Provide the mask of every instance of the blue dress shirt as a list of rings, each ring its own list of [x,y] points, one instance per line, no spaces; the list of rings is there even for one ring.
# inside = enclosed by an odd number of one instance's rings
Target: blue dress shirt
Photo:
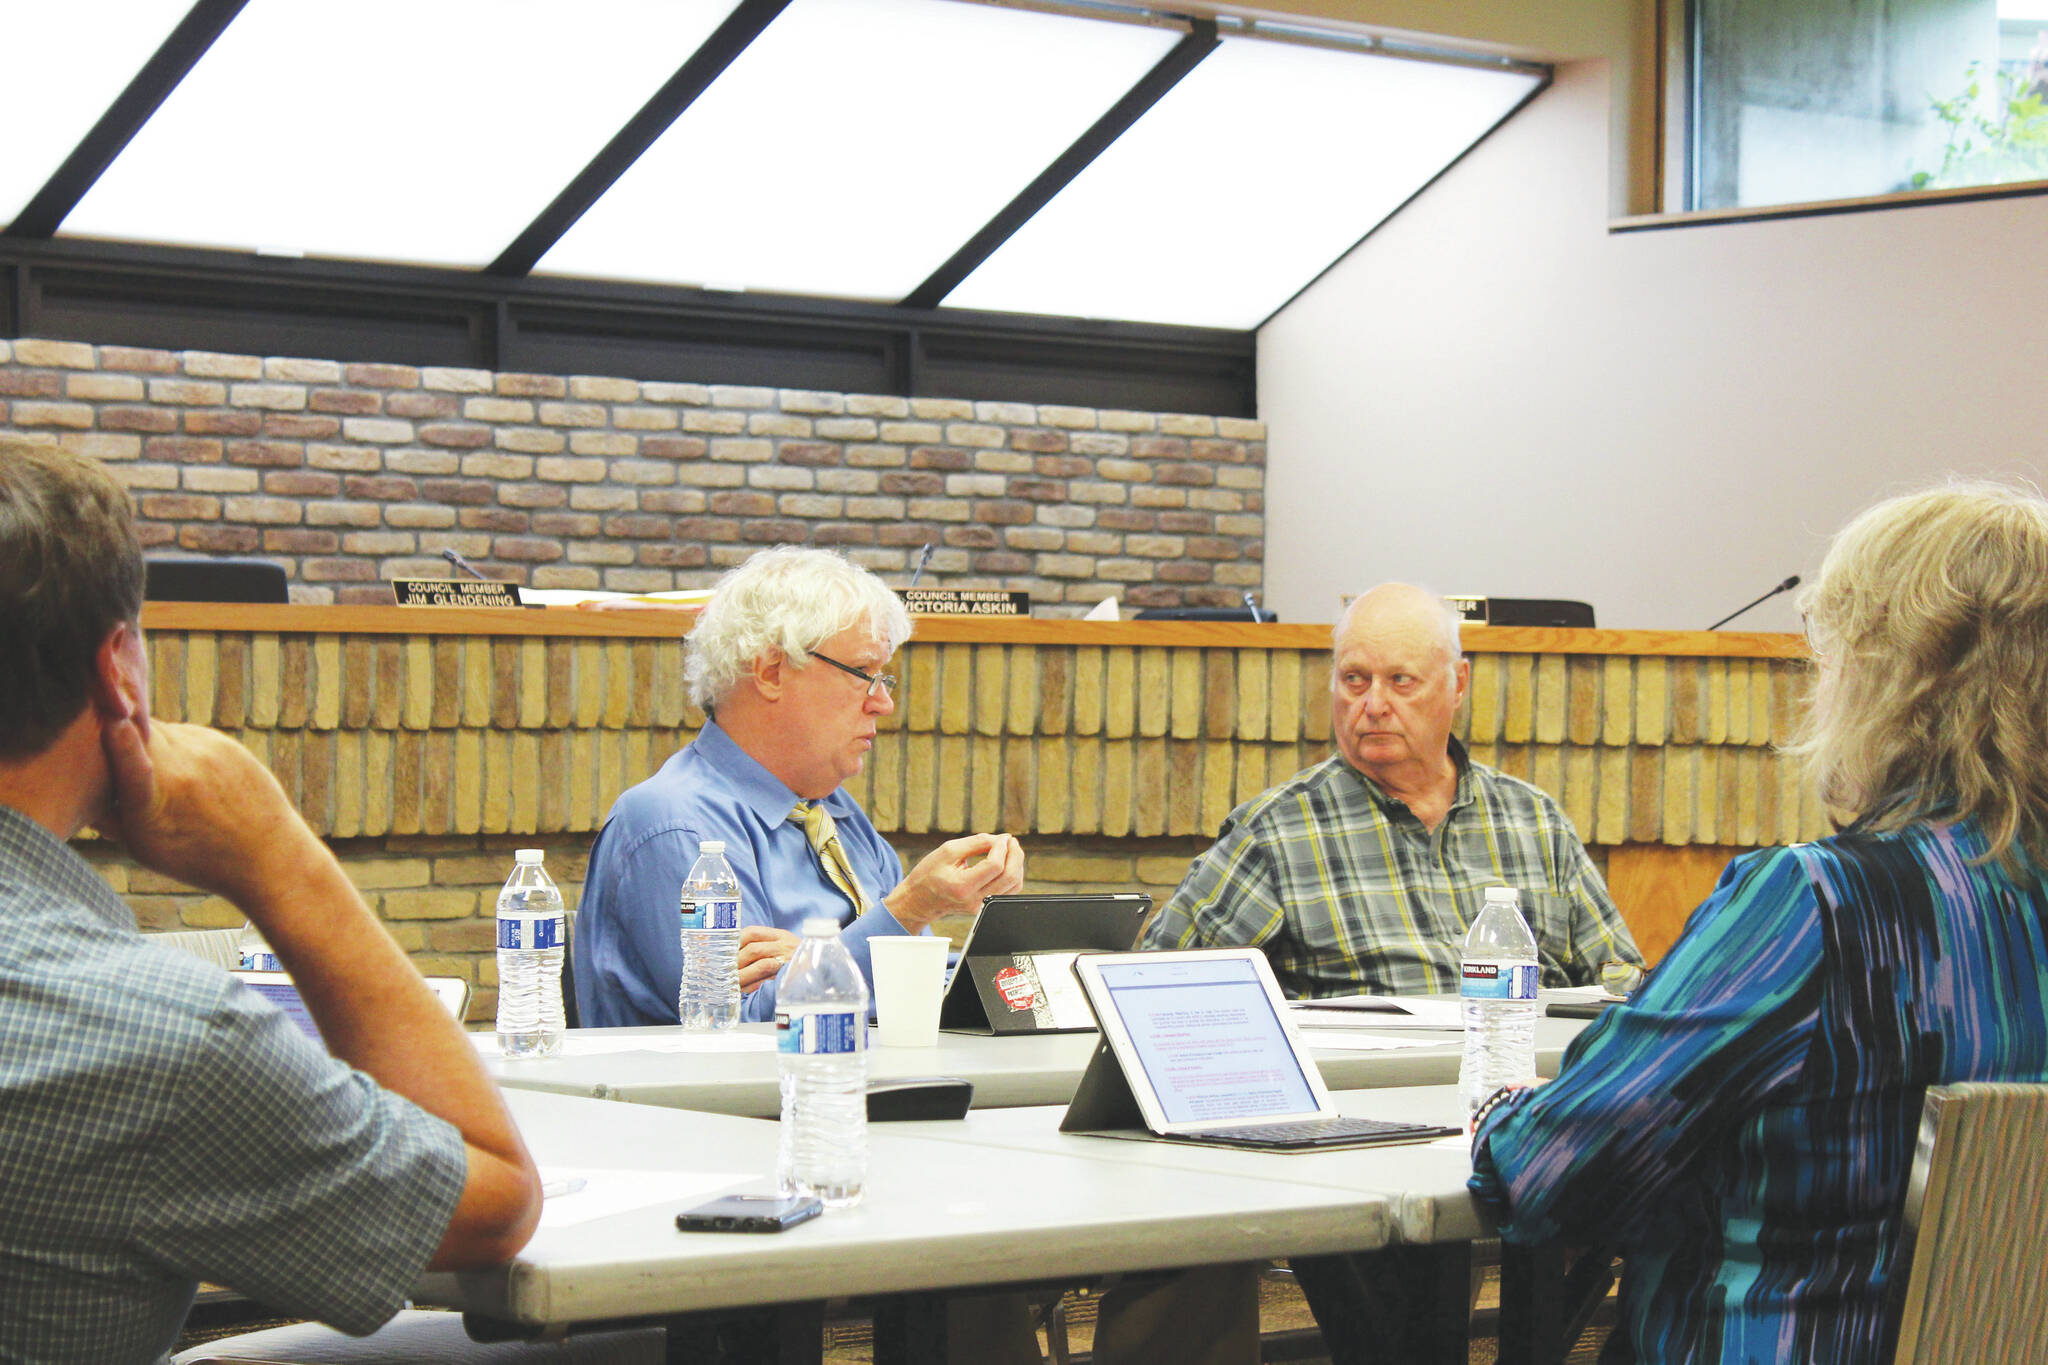
[[[720,839],[741,887],[742,923],[799,932],[804,920],[822,915],[845,925],[841,936],[865,977],[870,975],[867,941],[875,935],[908,933],[880,902],[902,879],[902,862],[843,788],[821,801],[835,821],[840,842],[872,908],[856,920],[846,896],[830,883],[802,828],[787,818],[800,798],[708,719],[699,736],[668,759],[654,776],[621,794],[594,843],[575,928],[573,963],[580,1022],[587,1027],[677,1023],[681,967],[679,908],[681,887],[704,839]],[[743,1018],[763,1021],[774,1017],[775,983],[770,981],[743,999]]]

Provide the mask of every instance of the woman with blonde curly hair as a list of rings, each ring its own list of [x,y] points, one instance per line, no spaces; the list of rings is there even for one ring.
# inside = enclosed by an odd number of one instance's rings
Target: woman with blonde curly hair
[[[1904,1287],[1900,1218],[1926,1087],[1959,1081],[2048,1079],[2048,611],[2048,504],[2038,494],[1996,484],[1951,484],[1879,503],[1836,536],[1815,583],[1801,597],[1818,672],[1806,729],[1795,746],[1829,805],[1854,819],[1836,838],[1738,857],[1648,983],[1581,1035],[1554,1084],[1498,1095],[1477,1126],[1473,1188],[1498,1211],[1508,1240],[1619,1243],[1626,1255],[1621,1336],[1639,1360],[1884,1362],[1891,1359]]]

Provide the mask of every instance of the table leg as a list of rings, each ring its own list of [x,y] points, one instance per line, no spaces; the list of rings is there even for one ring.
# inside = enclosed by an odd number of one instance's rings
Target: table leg
[[[1470,1243],[1458,1242],[1408,1247],[1411,1305],[1407,1338],[1410,1359],[1440,1365],[1465,1365],[1470,1351],[1470,1321],[1473,1299],[1473,1269]]]
[[[1428,1365],[1463,1365],[1469,1349],[1470,1249],[1464,1242],[1434,1246],[1396,1246],[1369,1253],[1296,1258],[1289,1262],[1322,1332],[1333,1365],[1389,1365],[1424,1362]]]
[[[1563,1340],[1567,1310],[1563,1250],[1557,1246],[1529,1247],[1503,1243],[1500,1278],[1500,1300],[1498,1365],[1552,1365],[1563,1360],[1570,1344]]]
[[[949,1294],[896,1294],[876,1301],[873,1312],[874,1365],[945,1365],[947,1355]]]
[[[822,1360],[823,1303],[807,1302],[715,1315],[695,1315],[669,1323],[665,1359],[668,1365],[820,1365]]]

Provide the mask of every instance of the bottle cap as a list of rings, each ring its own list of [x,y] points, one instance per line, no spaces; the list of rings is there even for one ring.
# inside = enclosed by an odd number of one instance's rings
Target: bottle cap
[[[700,853],[722,854],[727,846],[723,840],[702,840],[700,844]]]
[[[1489,886],[1485,893],[1485,902],[1490,903],[1502,902],[1511,903],[1518,903],[1519,897],[1516,889],[1508,886]]]
[[[802,926],[803,935],[807,937],[818,936],[837,936],[840,927],[837,921],[829,917],[815,916],[804,919]]]
[[[516,851],[515,858],[516,863],[539,865],[544,862],[544,850],[538,849],[521,849]]]

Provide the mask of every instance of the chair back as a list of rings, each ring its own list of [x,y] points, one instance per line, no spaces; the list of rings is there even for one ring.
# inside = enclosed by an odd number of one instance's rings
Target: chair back
[[[566,1027],[570,1029],[580,1028],[580,1013],[575,989],[573,960],[575,932],[575,914],[565,914],[561,976],[561,993]]]
[[[1904,1213],[1905,1250],[1910,1267],[1895,1365],[2036,1363],[2048,1358],[2048,1134],[2048,1084],[1984,1082],[1929,1088]]]
[[[231,558],[212,559],[151,557],[146,560],[145,600],[154,601],[278,604],[289,602],[287,575],[281,565],[269,561]]]

